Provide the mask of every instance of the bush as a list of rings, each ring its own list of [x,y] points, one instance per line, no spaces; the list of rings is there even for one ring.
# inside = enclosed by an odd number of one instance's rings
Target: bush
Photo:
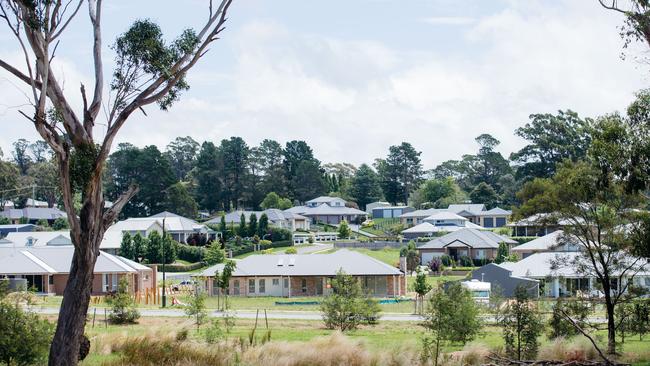
[[[292,241],[292,235],[291,231],[286,229],[274,227],[269,227],[270,240],[273,242],[282,241]]]
[[[297,254],[297,249],[295,247],[291,247],[285,250],[285,254]]]
[[[221,263],[225,260],[226,256],[225,250],[221,249],[221,246],[219,242],[213,242],[207,249],[204,256],[204,260],[208,265],[212,265],[216,264]]]
[[[203,247],[192,246],[175,242],[173,243],[174,247],[175,247],[178,259],[179,259],[193,263],[203,261],[204,259],[206,249]]]
[[[224,338],[224,332],[221,326],[219,319],[213,319],[210,325],[204,332],[204,337],[206,342],[210,344],[216,343],[218,341]]]
[[[128,281],[126,277],[122,277],[118,286],[118,290],[116,294],[107,298],[107,303],[112,307],[109,317],[109,321],[113,324],[132,324],[136,323],[140,316],[139,312],[135,309],[135,305],[131,296],[128,292]]]
[[[475,264],[474,263],[470,257],[465,255],[459,258],[459,265],[463,267],[471,267]]]
[[[445,267],[451,267],[453,262],[452,259],[449,255],[445,254],[441,256],[440,259],[442,263]]]
[[[259,243],[261,246],[268,246],[272,244],[273,243],[269,240],[260,240]]]
[[[58,217],[54,222],[52,226],[53,229],[59,231],[57,230],[62,230],[69,229],[69,226],[67,218],[63,217]]]
[[[332,281],[332,293],[326,297],[321,303],[321,310],[323,313],[323,319],[327,328],[343,331],[356,329],[360,323],[365,322],[373,325],[379,316],[379,307],[376,300],[364,295],[358,281],[351,276],[340,270]]]
[[[10,365],[18,365],[43,364],[47,363],[47,357],[54,330],[53,324],[33,313],[23,311],[19,306],[0,301],[0,360]]]

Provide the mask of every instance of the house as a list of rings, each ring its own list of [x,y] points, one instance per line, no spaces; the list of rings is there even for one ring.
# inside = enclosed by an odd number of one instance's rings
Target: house
[[[506,225],[512,229],[512,236],[521,237],[544,236],[555,231],[556,231],[569,224],[567,221],[555,218],[553,214],[547,213],[539,213]]]
[[[0,248],[7,247],[32,247],[55,246],[67,245],[72,246],[72,243],[69,231],[39,231],[37,232],[9,232],[5,238],[6,242],[0,243]]]
[[[11,209],[0,211],[0,217],[6,217],[13,224],[17,224],[21,223],[21,220],[25,220],[31,224],[36,224],[41,220],[46,220],[51,226],[57,218],[66,218],[67,214],[63,211],[54,208],[40,207],[26,207],[22,209]]]
[[[427,217],[440,212],[449,212],[462,217],[466,218],[469,223],[486,228],[493,228],[506,226],[511,215],[511,211],[496,207],[490,210],[485,210],[485,205],[481,204],[451,204],[445,209],[437,208],[417,210],[405,213],[400,216],[401,222],[404,226],[409,227],[421,224]]]
[[[316,207],[321,205],[326,204],[332,207],[344,207],[347,202],[343,199],[339,197],[321,196],[314,199],[305,202],[305,206],[310,207]]]
[[[172,236],[172,239],[180,243],[188,243],[196,236],[203,236],[206,242],[210,242],[218,239],[222,234],[210,228],[205,224],[198,223],[194,220],[172,213],[165,211],[142,219],[129,219],[132,220],[156,220],[162,224],[162,220],[164,219],[166,232]]]
[[[302,216],[308,218],[312,224],[325,223],[323,224],[338,225],[341,221],[345,220],[349,223],[355,223],[359,224],[367,218],[367,213],[358,209],[346,206],[346,201],[337,197],[322,196],[306,202],[305,206],[296,206],[283,211]]]
[[[478,229],[482,229],[482,227],[472,223],[466,218],[445,210],[437,211],[431,215],[423,219],[421,223],[403,231],[402,234],[405,239],[412,239],[435,236],[437,233],[448,232],[452,232],[466,228]]]
[[[280,296],[287,297],[328,295],[331,291],[331,281],[340,270],[358,279],[364,291],[374,296],[381,297],[392,297],[401,296],[406,293],[406,279],[404,273],[398,269],[358,252],[342,249],[330,254],[278,255],[257,255],[249,256],[236,262],[237,266],[231,277],[228,291],[231,296]],[[218,293],[213,281],[214,272],[223,270],[223,264],[218,264],[192,276],[198,279],[202,280],[208,293],[214,295]]]
[[[35,231],[36,227],[36,225],[30,224],[10,224],[8,225],[0,225],[0,238],[5,237],[8,233],[13,232],[31,232]]]
[[[8,279],[14,282],[22,282],[26,288],[33,288],[40,293],[62,295],[66,286],[72,261],[74,249],[73,245],[53,244],[46,244],[42,246],[22,247],[4,245],[0,247],[0,279]],[[156,288],[156,268],[150,268],[124,258],[116,256],[101,251],[95,264],[92,290],[92,294],[97,295],[115,292],[121,279],[125,277],[129,280],[129,290],[133,292]]]
[[[538,292],[541,296],[554,297],[586,295],[592,294],[599,289],[597,278],[589,275],[579,270],[580,262],[587,260],[582,255],[582,248],[577,240],[573,239],[559,230],[558,230],[544,236],[510,249],[523,259],[516,262],[507,262],[484,266],[474,272],[473,277],[477,278],[477,273],[482,273],[483,280],[498,284],[505,289],[514,290],[516,284],[525,284],[527,280],[532,285],[532,281],[538,281]],[[621,256],[618,260],[627,261],[635,265],[634,285],[650,290],[650,264],[644,260],[639,262],[633,256]],[[623,281],[629,280],[629,275],[613,279],[612,283],[614,290],[618,289]],[[507,295],[512,292],[503,292]]]
[[[372,210],[375,208],[382,207],[386,207],[391,206],[389,202],[379,201],[375,201],[377,202],[368,203],[365,208],[365,210],[368,214],[372,214]]]
[[[414,211],[415,209],[409,206],[386,206],[384,207],[377,207],[373,208],[371,212],[373,219],[382,218],[398,218],[405,213]]]
[[[37,200],[32,198],[29,198],[26,200],[25,207],[49,208],[49,206],[48,202],[44,201]],[[56,206],[57,205],[53,206],[56,207]]]
[[[473,271],[472,272],[472,279],[478,281],[491,283],[493,292],[498,288],[502,296],[510,298],[510,297],[514,297],[517,287],[521,287],[525,289],[529,295],[533,298],[539,297],[539,287],[540,281],[535,279],[523,277],[513,276],[512,271],[503,266],[493,263],[489,263]]]
[[[519,243],[511,239],[494,233],[490,231],[483,231],[476,229],[468,228],[464,228],[432,240],[417,248],[420,255],[421,263],[425,265],[429,263],[432,259],[446,254],[456,261],[465,256],[477,261],[485,260],[490,261],[495,259],[500,244],[504,243],[511,245]]]
[[[261,211],[242,211],[244,210],[233,211],[223,216],[227,225],[237,226],[240,225],[242,213],[248,223],[252,214],[256,215],[258,222],[262,214],[266,214],[269,221],[269,225],[286,229],[294,232],[298,230],[306,231],[310,229],[310,219],[299,214],[289,211],[284,211],[274,208]],[[221,217],[216,217],[204,223],[216,225],[221,223]]]
[[[525,258],[533,254],[543,252],[573,252],[580,251],[581,247],[572,242],[565,239],[563,230],[556,230],[544,236],[536,238],[530,241],[512,248],[510,252],[517,255],[521,259]]]

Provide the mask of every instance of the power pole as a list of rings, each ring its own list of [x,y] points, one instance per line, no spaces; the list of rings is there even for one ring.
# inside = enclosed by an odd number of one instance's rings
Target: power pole
[[[163,282],[162,289],[163,287],[162,302],[162,307],[165,308],[166,306],[166,295],[165,278],[166,280],[165,267],[166,258],[165,255],[165,242],[166,238],[165,223],[165,217],[163,217],[163,221],[162,250],[162,264],[163,278]]]

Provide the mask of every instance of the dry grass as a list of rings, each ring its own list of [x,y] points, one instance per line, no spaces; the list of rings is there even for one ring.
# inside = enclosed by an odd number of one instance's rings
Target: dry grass
[[[588,340],[582,337],[576,337],[570,339],[558,338],[542,346],[538,353],[538,359],[547,360],[575,361],[596,360],[601,360],[596,350]]]

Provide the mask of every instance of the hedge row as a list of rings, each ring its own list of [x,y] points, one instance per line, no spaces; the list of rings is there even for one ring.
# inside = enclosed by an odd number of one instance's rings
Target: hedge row
[[[207,265],[203,262],[196,262],[198,263],[193,263],[185,265],[186,264],[166,264],[165,267],[165,272],[188,272],[199,269]],[[162,265],[158,265],[158,270],[162,272]]]
[[[232,252],[233,257],[252,252],[254,251],[254,244],[248,244],[241,246],[237,246],[229,248]],[[269,244],[261,244],[260,247],[262,249],[276,248],[293,246],[293,242],[290,240],[285,240],[283,241],[279,241],[273,242]]]
[[[192,246],[175,242],[176,254],[177,252],[177,258],[186,261],[194,263],[203,261],[205,253],[205,247]]]

